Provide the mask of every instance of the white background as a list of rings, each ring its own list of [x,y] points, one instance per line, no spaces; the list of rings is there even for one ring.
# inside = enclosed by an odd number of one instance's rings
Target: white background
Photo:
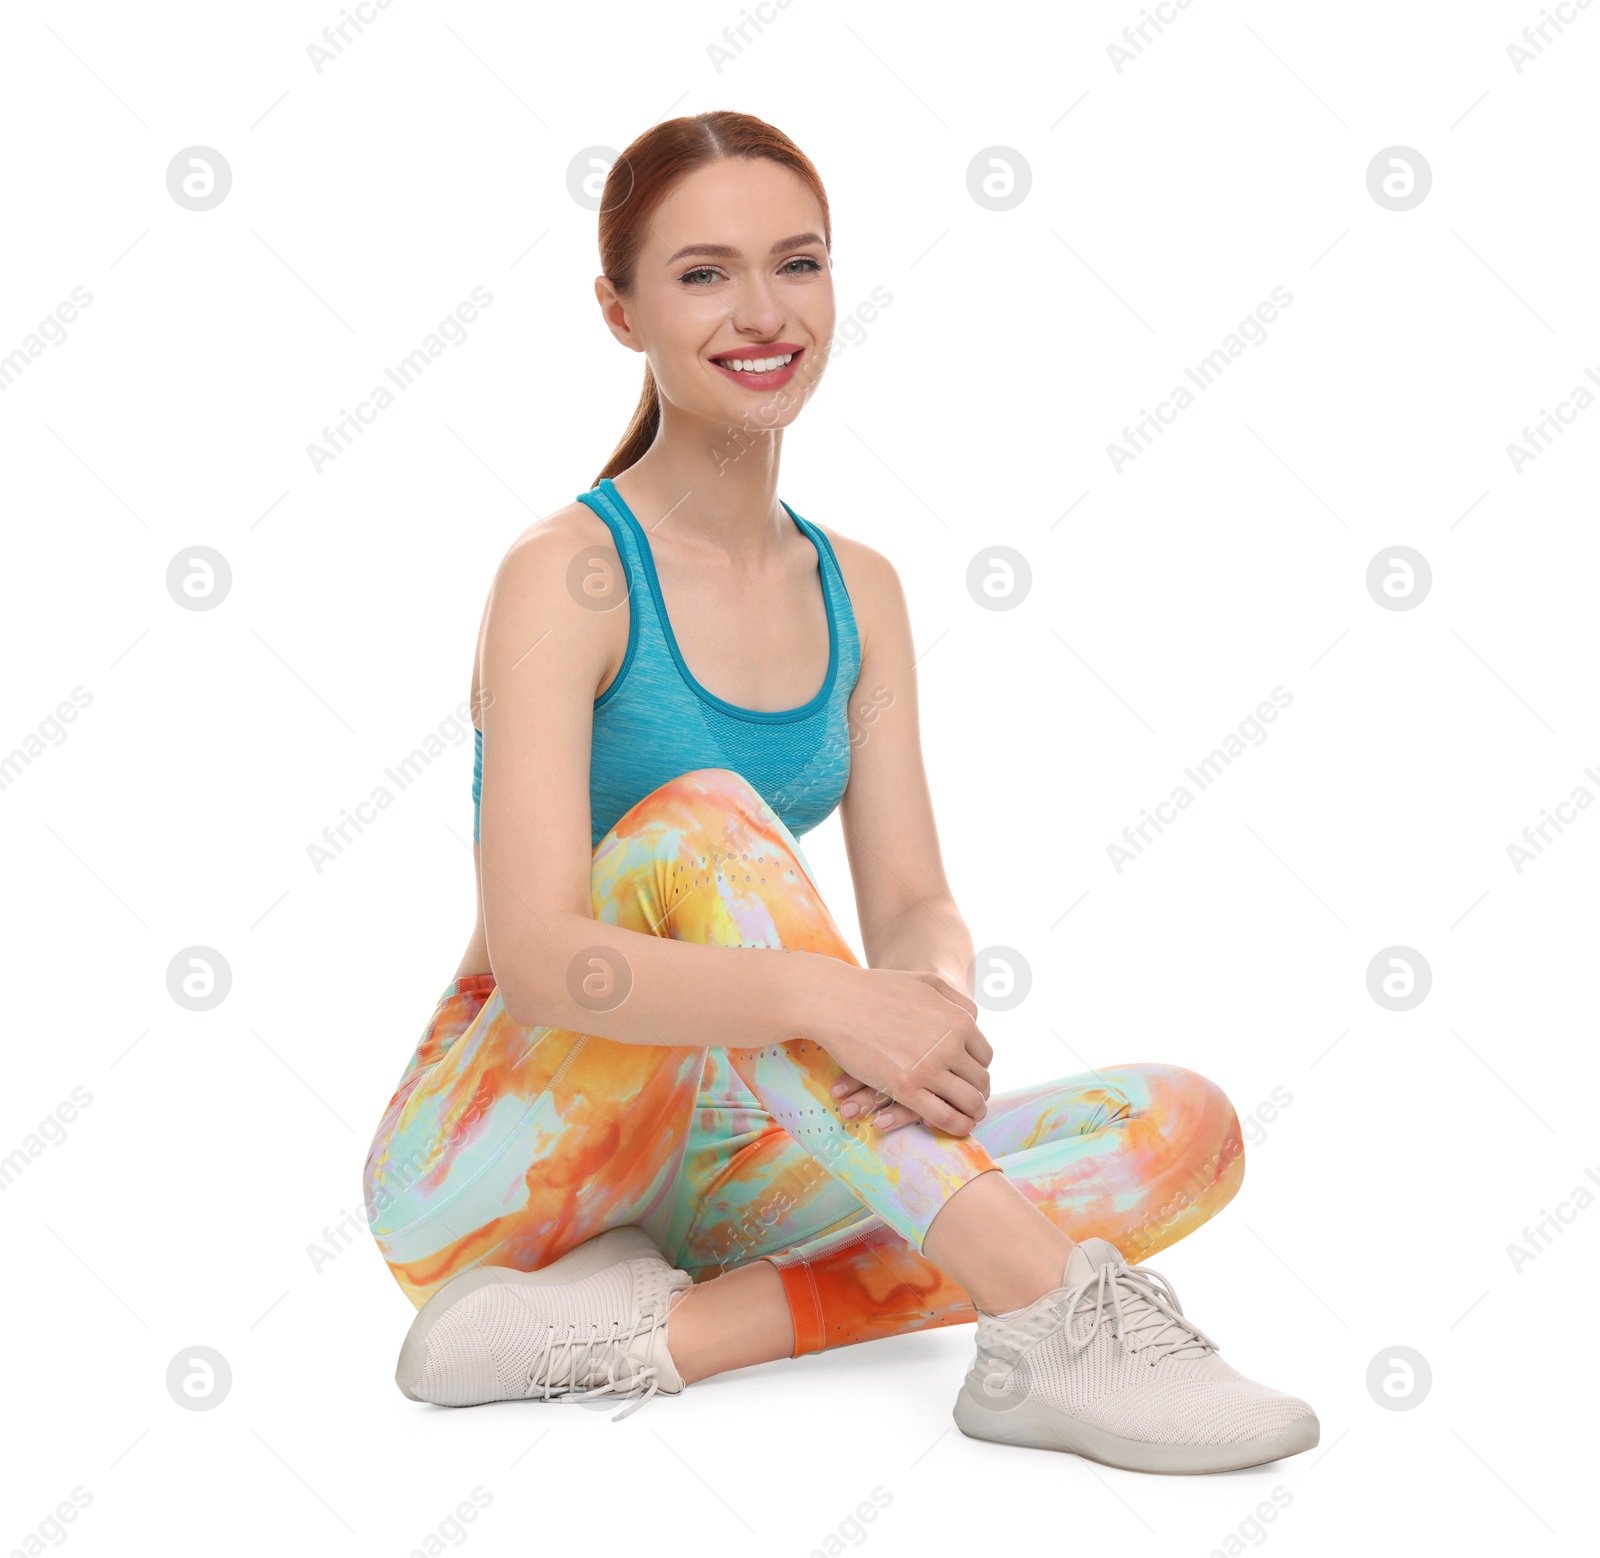
[[[1192,1551],[1573,1551],[1590,1517],[1597,1209],[1569,1202],[1599,1157],[1593,956],[1600,815],[1585,810],[1519,874],[1506,849],[1600,765],[1593,687],[1597,407],[1518,473],[1506,447],[1599,367],[1593,178],[1600,7],[1583,11],[1519,74],[1506,54],[1539,5],[1283,7],[1196,0],[1118,72],[1108,55],[1137,4],[929,9],[796,0],[719,71],[708,53],[741,5],[558,7],[396,0],[319,73],[307,53],[340,6],[21,4],[0,15],[5,230],[0,355],[82,285],[94,300],[0,395],[6,578],[0,753],[53,731],[1,792],[9,1035],[0,1146],[27,1159],[0,1196],[8,1276],[6,1550],[80,1487],[93,1501],[61,1532],[73,1552],[409,1553],[443,1528],[474,1551],[837,1551]],[[621,147],[656,119],[728,106],[769,118],[814,158],[831,194],[840,316],[883,286],[893,302],[839,358],[788,441],[780,493],[802,514],[886,551],[912,600],[931,774],[951,877],[978,944],[1017,948],[1033,970],[1030,997],[987,1022],[1001,1088],[1135,1059],[1179,1062],[1218,1079],[1244,1116],[1286,1088],[1232,1206],[1156,1262],[1238,1368],[1314,1402],[1322,1447],[1247,1474],[1165,1480],[963,1439],[949,1419],[972,1333],[956,1327],[722,1376],[629,1417],[518,1404],[454,1413],[404,1401],[391,1372],[411,1311],[364,1232],[318,1269],[307,1253],[358,1201],[370,1133],[472,926],[470,741],[458,742],[320,874],[306,847],[372,789],[464,700],[487,583],[512,538],[590,484],[632,411],[640,362],[610,341],[592,301],[596,219],[567,193],[567,166],[585,147]],[[306,448],[479,285],[494,294],[467,337],[319,475]],[[1116,472],[1106,448],[1280,285],[1294,302],[1148,451]],[[1120,873],[1106,850],[1279,685],[1294,699],[1256,745]],[[213,1411],[180,1411],[164,1385],[170,1359],[203,1345],[228,1359],[232,1391]],[[1000,544],[1028,559],[1033,588],[1014,610],[983,610],[965,586],[972,558]],[[182,610],[166,589],[168,563],[198,545],[227,558],[233,588],[216,610]],[[1399,1345],[1425,1356],[1434,1384],[1414,1410],[1384,1411],[1365,1385],[1370,1360]],[[1401,544],[1428,559],[1433,588],[1413,610],[1385,610],[1366,589],[1368,563]],[[227,158],[233,189],[206,213],[168,195],[168,163],[196,144]],[[202,1013],[168,995],[168,964],[196,944],[227,958],[231,993]],[[1368,964],[1397,944],[1427,959],[1429,997],[1397,1013],[1368,994]],[[1368,193],[1368,164],[1398,144],[1432,167],[1428,198],[1399,213]],[[968,164],[995,145],[1027,160],[1029,197],[995,212],[968,194]],[[805,841],[843,925],[855,927],[836,817]],[[1507,1246],[1563,1203],[1572,1223],[1519,1271]],[[35,1157],[27,1139],[80,1086],[93,1100]],[[71,725],[48,725],[75,686],[93,698]],[[492,1500],[469,1527],[447,1523],[476,1487]],[[1247,1524],[1275,1487],[1292,1498],[1272,1525]],[[892,1499],[871,1526],[847,1524],[876,1487]]]

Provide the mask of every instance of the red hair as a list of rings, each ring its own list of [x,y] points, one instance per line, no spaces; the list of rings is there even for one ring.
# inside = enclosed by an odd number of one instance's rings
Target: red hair
[[[720,159],[767,159],[797,173],[821,207],[823,240],[831,249],[831,228],[827,198],[817,169],[790,139],[773,126],[752,115],[724,110],[664,121],[643,132],[616,160],[605,179],[599,221],[599,242],[602,271],[622,297],[630,295],[634,286],[638,258],[658,207],[683,177]],[[636,462],[652,444],[660,424],[660,401],[653,375],[647,362],[642,392],[629,426],[595,482],[619,474]]]

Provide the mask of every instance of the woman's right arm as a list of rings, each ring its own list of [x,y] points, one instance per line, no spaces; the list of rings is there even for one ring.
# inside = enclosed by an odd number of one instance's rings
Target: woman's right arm
[[[568,589],[569,567],[588,550],[596,561],[576,565],[582,577],[616,566],[616,552],[602,521],[580,504],[535,526],[510,549],[495,578],[479,639],[478,702],[484,742],[480,821],[483,909],[490,965],[507,1011],[518,1023],[572,1029],[632,1043],[696,1046],[734,1042],[746,1048],[796,1036],[803,1005],[800,978],[789,956],[740,957],[737,950],[683,943],[596,922],[591,914],[589,770],[593,701],[609,668],[620,663],[630,607],[623,598],[614,610],[593,610]],[[602,1014],[572,998],[567,971],[593,947],[614,951],[632,974],[632,990],[620,1006]]]
[[[570,1029],[633,1044],[746,1049],[811,1036],[854,1075],[911,1105],[929,1123],[960,1134],[978,1117],[967,1046],[971,1018],[914,975],[861,968],[824,955],[702,945],[605,924],[592,918],[589,776],[593,700],[626,639],[628,604],[597,611],[569,590],[569,569],[584,576],[617,560],[608,530],[585,506],[576,504],[551,516],[512,546],[496,575],[480,636],[478,708],[484,743],[480,820],[483,910],[490,966],[507,1012],[521,1025]],[[632,975],[629,996],[612,1010],[597,1012],[572,997],[567,974],[598,947],[616,956]]]

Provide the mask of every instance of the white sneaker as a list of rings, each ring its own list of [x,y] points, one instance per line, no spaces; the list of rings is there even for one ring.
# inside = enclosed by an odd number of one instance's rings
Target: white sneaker
[[[1217,1344],[1186,1319],[1170,1282],[1142,1266],[1129,1267],[1111,1243],[1095,1237],[1076,1246],[1063,1273],[1063,1285],[1007,1319],[978,1311],[976,1360],[957,1399],[953,1417],[964,1434],[997,1442],[1072,1452],[1103,1464],[1136,1471],[1174,1473],[1218,1472],[1260,1464],[1312,1448],[1319,1442],[1319,1422],[1308,1403],[1246,1379],[1217,1355]]]
[[[672,1295],[693,1285],[689,1275],[670,1266],[644,1231],[630,1225],[597,1235],[542,1269],[530,1273],[502,1267],[476,1267],[446,1282],[419,1310],[403,1343],[395,1376],[400,1389],[409,1399],[455,1407],[518,1399],[582,1402],[608,1394],[639,1398],[612,1420],[628,1416],[658,1391],[677,1394],[685,1387],[667,1349],[665,1320]]]

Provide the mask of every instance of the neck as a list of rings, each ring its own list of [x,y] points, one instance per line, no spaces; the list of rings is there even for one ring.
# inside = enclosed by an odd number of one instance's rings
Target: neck
[[[753,418],[748,426],[731,428],[686,415],[669,403],[663,403],[661,427],[648,451],[616,481],[617,489],[652,537],[669,529],[675,537],[692,535],[731,554],[758,552],[778,540],[793,526],[776,497],[783,431],[763,428]]]

